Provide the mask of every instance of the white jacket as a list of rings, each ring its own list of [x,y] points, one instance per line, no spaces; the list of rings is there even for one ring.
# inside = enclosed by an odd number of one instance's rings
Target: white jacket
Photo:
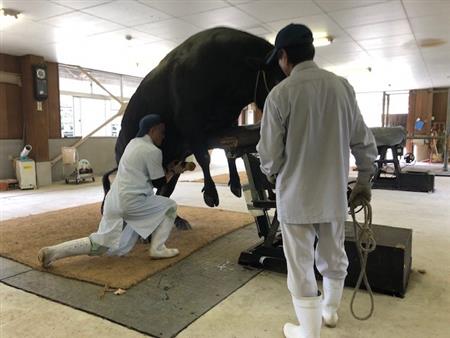
[[[284,223],[304,224],[345,221],[347,213],[347,200],[346,196],[349,168],[349,152],[350,148],[356,160],[360,178],[369,179],[373,169],[373,163],[377,155],[375,139],[365,124],[357,104],[353,88],[345,79],[320,68],[311,60],[296,65],[289,76],[275,87],[269,94],[266,100],[261,126],[261,137],[257,147],[261,162],[261,170],[268,176],[277,175],[276,185],[278,220]]]

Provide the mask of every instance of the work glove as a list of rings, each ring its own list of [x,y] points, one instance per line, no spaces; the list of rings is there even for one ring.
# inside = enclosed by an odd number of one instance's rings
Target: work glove
[[[371,200],[371,185],[370,181],[364,180],[360,180],[358,179],[350,194],[349,201],[349,205],[354,206],[362,205],[363,201],[366,201],[368,204]]]
[[[191,171],[193,171],[194,170],[196,166],[195,163],[191,162],[174,161],[168,165],[169,172],[170,171],[171,171],[175,174],[180,174],[188,170]]]
[[[172,161],[168,166],[168,170],[174,173],[174,174],[178,174],[178,175],[184,172],[185,170],[183,163],[184,162],[178,161]]]
[[[266,175],[267,179],[269,182],[270,183],[274,185],[276,184],[276,175],[267,175],[267,177]]]

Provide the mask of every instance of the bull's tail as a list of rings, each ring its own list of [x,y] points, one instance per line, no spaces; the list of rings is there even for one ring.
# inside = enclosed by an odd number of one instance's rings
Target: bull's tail
[[[104,191],[104,196],[101,207],[101,212],[103,215],[104,201],[105,203],[106,194],[109,192],[111,185],[109,178],[109,174],[110,175],[119,169],[117,167],[112,170],[104,174],[102,178],[102,182]]]

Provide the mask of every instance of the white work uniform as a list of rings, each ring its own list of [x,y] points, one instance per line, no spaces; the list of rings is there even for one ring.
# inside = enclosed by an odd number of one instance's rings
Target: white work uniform
[[[108,248],[107,255],[123,255],[129,252],[135,244],[139,236],[146,238],[160,225],[169,218],[174,223],[177,205],[173,200],[163,196],[155,195],[152,181],[166,176],[162,166],[162,151],[155,146],[149,136],[140,137],[134,138],[127,146],[120,161],[116,177],[105,199],[104,210],[98,231],[89,236],[93,244]]]
[[[369,178],[373,171],[373,162],[377,155],[374,137],[365,124],[358,108],[353,88],[346,80],[320,68],[312,61],[306,61],[295,66],[290,75],[271,91],[266,100],[261,126],[261,139],[257,146],[261,162],[261,170],[268,176],[276,175],[276,191],[277,213],[282,229],[284,248],[288,266],[288,285],[292,294],[298,298],[317,296],[317,288],[313,270],[314,258],[313,239],[317,236],[319,241],[316,254],[316,264],[319,271],[326,277],[337,279],[345,279],[348,262],[344,249],[345,223],[347,212],[347,199],[346,195],[348,179],[350,148],[355,156],[360,178]]]

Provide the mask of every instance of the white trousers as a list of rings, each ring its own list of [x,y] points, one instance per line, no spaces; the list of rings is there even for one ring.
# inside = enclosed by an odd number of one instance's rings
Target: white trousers
[[[325,277],[333,279],[343,279],[347,276],[348,259],[344,248],[345,234],[345,224],[342,222],[334,222],[330,223],[310,224],[281,224],[284,254],[286,258],[288,274],[287,280],[288,288],[293,296],[297,298],[317,296],[318,289],[314,271],[314,261],[319,272]],[[315,250],[314,245],[317,236],[318,241]]]

